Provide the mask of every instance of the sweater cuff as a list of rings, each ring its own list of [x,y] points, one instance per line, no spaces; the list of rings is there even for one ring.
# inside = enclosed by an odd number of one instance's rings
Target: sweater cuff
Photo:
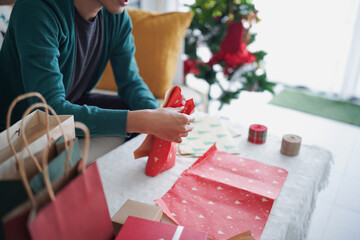
[[[131,135],[126,132],[128,110],[109,110],[105,111],[101,111],[103,112],[100,114],[96,114],[98,115],[94,120],[92,129],[94,130],[91,134],[91,136],[117,136],[128,137]]]

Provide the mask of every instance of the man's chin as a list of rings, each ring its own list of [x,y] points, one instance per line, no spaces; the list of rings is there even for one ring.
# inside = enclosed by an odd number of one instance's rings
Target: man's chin
[[[125,8],[126,7],[121,7],[116,14],[122,14],[124,12]]]
[[[124,11],[125,7],[123,7],[113,8],[109,9],[105,7],[107,11],[108,11],[113,14],[122,14]]]
[[[119,9],[121,10],[114,14],[122,14],[123,13],[125,8],[121,8],[123,9]]]

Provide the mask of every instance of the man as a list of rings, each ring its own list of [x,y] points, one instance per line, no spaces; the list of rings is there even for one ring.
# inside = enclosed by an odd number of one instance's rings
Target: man
[[[92,136],[105,135],[114,135],[127,136],[134,132],[151,134],[168,141],[182,142],[181,137],[185,137],[192,128],[193,117],[180,113],[178,109],[158,109],[158,103],[138,74],[138,69],[134,56],[135,51],[133,37],[131,33],[132,25],[128,14],[124,8],[128,5],[128,0],[17,0],[12,11],[8,29],[0,53],[0,129],[4,129],[7,110],[12,100],[17,96],[26,92],[40,92],[58,114],[73,114],[76,121],[81,121],[89,127]],[[90,90],[95,87],[104,70],[106,63],[110,58],[120,97],[115,98],[89,94]],[[12,123],[19,119],[24,111],[34,100],[21,102],[14,112]],[[132,111],[124,110],[127,106]]]

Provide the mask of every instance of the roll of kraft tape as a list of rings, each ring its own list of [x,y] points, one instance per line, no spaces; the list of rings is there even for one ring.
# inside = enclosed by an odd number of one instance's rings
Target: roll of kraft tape
[[[301,137],[293,134],[287,134],[283,136],[281,148],[280,152],[284,155],[289,156],[294,156],[298,155],[300,149],[301,143]]]
[[[258,144],[262,144],[266,142],[267,128],[266,126],[258,124],[252,124],[249,128],[249,132],[248,141],[252,143]]]

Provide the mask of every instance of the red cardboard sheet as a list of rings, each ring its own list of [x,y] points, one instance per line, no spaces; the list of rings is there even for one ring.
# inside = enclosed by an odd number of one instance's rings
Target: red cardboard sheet
[[[168,240],[207,240],[207,233],[194,230],[187,228],[180,227],[166,223],[156,222],[145,219],[129,216],[120,231],[115,240],[161,240],[159,239]]]
[[[173,186],[162,198],[155,201],[172,220],[181,225],[209,233],[209,237],[213,239],[226,239],[239,233],[250,229],[255,239],[259,239],[262,233],[271,210],[274,201],[279,194],[287,176],[287,171],[281,168],[272,166],[219,151],[218,151],[214,145],[186,171],[180,177]]]

